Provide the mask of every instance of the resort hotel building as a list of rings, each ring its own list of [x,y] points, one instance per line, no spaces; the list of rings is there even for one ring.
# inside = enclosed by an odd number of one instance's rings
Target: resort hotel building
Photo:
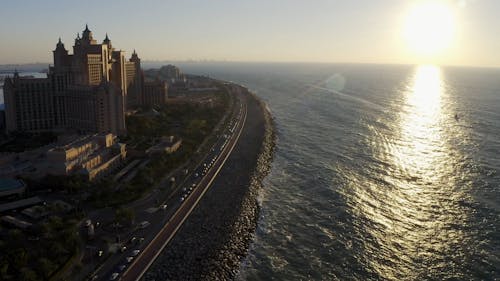
[[[143,73],[141,69],[141,61],[135,50],[130,58],[126,60],[124,51],[115,49],[107,35],[101,44],[95,40],[87,25],[81,36],[78,34],[74,42],[73,54],[69,54],[60,38],[53,53],[53,64],[48,71],[47,78],[37,78],[21,77],[16,73],[11,77],[6,78],[4,84],[5,116],[5,124],[7,133],[18,132],[29,132],[34,133],[71,131],[81,133],[111,133],[115,135],[126,135],[125,112],[128,107],[160,103],[164,103],[167,96],[167,87],[165,82],[145,82]]]

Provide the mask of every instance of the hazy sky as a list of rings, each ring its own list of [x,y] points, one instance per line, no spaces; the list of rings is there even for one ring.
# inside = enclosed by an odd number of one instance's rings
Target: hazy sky
[[[52,62],[52,53],[59,36],[71,53],[76,33],[82,31],[87,22],[97,40],[101,42],[107,32],[114,46],[126,51],[129,56],[134,47],[143,60],[188,60],[270,61],[350,62],[373,63],[433,63],[453,65],[500,66],[500,0],[443,0],[453,13],[455,19],[453,38],[449,48],[443,54],[422,56],[412,53],[401,33],[413,5],[421,1],[397,0],[184,0],[169,1],[107,0],[66,1],[44,0],[20,0],[15,1],[2,1],[0,7],[0,64],[13,63]]]

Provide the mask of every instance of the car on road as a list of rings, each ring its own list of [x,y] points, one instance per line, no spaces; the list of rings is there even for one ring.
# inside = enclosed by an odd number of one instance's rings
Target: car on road
[[[116,280],[118,278],[119,274],[120,273],[116,273],[116,272],[112,274],[109,280]]]
[[[135,258],[131,256],[127,257],[126,258],[127,263],[129,263]]]
[[[139,228],[143,229],[149,226],[150,224],[150,222],[146,221],[144,221],[139,224]]]
[[[125,271],[124,270],[126,267],[126,265],[120,265],[118,268],[119,272]]]
[[[132,256],[134,256],[134,257],[138,255],[140,252],[141,251],[137,249],[132,252]]]

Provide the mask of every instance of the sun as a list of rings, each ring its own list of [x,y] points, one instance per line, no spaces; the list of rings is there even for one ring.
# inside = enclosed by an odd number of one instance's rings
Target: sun
[[[429,56],[438,55],[446,51],[450,46],[452,42],[455,30],[455,19],[451,7],[440,1],[434,1],[420,2],[413,7],[407,16],[403,32],[406,43],[411,51],[416,55],[423,56]]]

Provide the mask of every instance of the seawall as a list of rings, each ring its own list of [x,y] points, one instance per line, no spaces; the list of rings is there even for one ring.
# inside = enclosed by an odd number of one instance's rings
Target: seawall
[[[262,182],[270,168],[275,142],[275,136],[272,118],[264,103],[252,93],[247,92],[248,100],[248,115],[244,130],[236,147],[210,189],[173,239],[144,276],[143,280],[230,280],[235,277],[242,261],[247,254],[249,246],[255,233],[259,211],[257,200],[258,191],[262,186]]]

